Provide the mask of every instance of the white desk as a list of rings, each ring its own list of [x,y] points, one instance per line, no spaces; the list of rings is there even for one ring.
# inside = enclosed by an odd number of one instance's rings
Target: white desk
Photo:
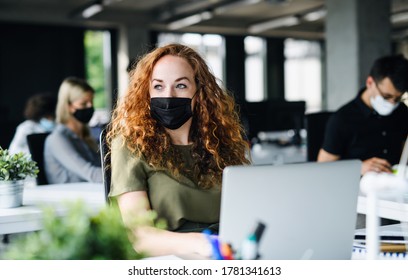
[[[72,183],[68,184],[60,184],[31,187],[25,187],[23,195],[23,207],[0,209],[0,234],[8,234],[33,231],[38,230],[42,228],[42,214],[41,205],[52,205],[56,210],[58,214],[63,215],[65,211],[64,206],[65,201],[83,200],[89,209],[97,211],[106,205],[103,184],[87,183]]]
[[[396,198],[390,195],[385,198],[379,199],[378,204],[378,213],[379,217],[384,218],[395,220],[399,221],[408,222],[408,194],[404,194],[402,200],[403,198],[403,204],[399,203]],[[361,214],[366,214],[367,201],[366,196],[360,195],[358,199],[357,212]]]

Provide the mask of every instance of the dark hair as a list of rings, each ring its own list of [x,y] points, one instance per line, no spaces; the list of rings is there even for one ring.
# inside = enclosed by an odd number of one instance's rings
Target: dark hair
[[[402,93],[408,91],[408,60],[401,54],[397,54],[399,55],[394,55],[382,57],[376,60],[373,65],[370,72],[370,76],[377,82],[378,82],[388,77],[391,81],[396,89]]]
[[[27,101],[24,113],[25,118],[31,120],[38,121],[42,118],[48,116],[55,117],[55,112],[57,100],[55,97],[50,94],[46,93],[39,93],[41,94],[36,94],[29,98]]]

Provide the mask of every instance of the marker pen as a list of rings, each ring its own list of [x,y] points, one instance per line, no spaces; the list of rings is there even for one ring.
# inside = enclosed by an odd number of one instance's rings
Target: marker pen
[[[211,235],[211,231],[207,229],[204,229],[202,233],[204,234],[208,241],[211,245],[212,251],[212,259],[219,260],[223,260],[223,258],[219,247],[218,236]]]
[[[257,222],[257,224],[256,228],[243,242],[241,248],[241,258],[246,260],[250,260],[250,259],[254,260],[259,258],[258,249],[259,243],[265,229],[265,224],[261,222]]]
[[[257,258],[258,252],[258,245],[255,234],[251,234],[243,241],[241,249],[241,258],[244,260],[253,260]]]

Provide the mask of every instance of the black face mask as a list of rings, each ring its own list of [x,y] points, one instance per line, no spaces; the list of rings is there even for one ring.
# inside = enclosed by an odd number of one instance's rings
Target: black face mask
[[[159,122],[162,125],[167,128],[172,130],[180,128],[183,124],[187,122],[192,116],[191,103],[192,99],[188,98],[168,98],[157,97],[151,98],[150,105],[150,111],[152,118]]]
[[[93,107],[89,107],[89,108],[80,109],[76,109],[76,110],[73,114],[73,115],[76,119],[82,123],[86,124],[90,121],[92,117],[94,112],[94,108]]]

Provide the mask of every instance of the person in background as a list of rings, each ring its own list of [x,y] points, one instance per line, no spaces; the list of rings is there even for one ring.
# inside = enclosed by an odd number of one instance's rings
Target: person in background
[[[97,144],[90,134],[88,124],[94,112],[93,103],[94,90],[85,80],[74,77],[69,77],[64,80],[59,89],[56,113],[56,119],[57,125],[53,132],[46,139],[44,150],[44,165],[47,178],[50,184],[60,183],[83,182],[102,182],[102,176],[101,161]]]
[[[25,108],[24,115],[26,120],[17,126],[16,131],[12,140],[9,147],[9,152],[12,154],[20,152],[23,152],[27,154],[30,154],[27,142],[27,135],[37,133],[42,133],[51,132],[55,125],[54,121],[55,117],[55,110],[57,101],[55,97],[49,94],[45,93],[40,93],[34,95],[28,99]]]
[[[367,78],[365,87],[360,90],[356,98],[342,107],[329,118],[322,147],[317,157],[319,162],[332,161],[342,159],[362,159],[361,175],[369,171],[390,173],[392,166],[399,163],[404,143],[408,134],[408,109],[403,100],[407,97],[408,85],[408,60],[401,55],[393,55],[380,58],[375,61]]]
[[[224,167],[232,165],[250,164],[248,157],[249,149],[248,144],[243,138],[244,131],[240,122],[233,97],[220,87],[202,57],[191,48],[178,44],[170,44],[156,49],[145,55],[138,63],[133,73],[127,94],[117,103],[107,137],[111,150],[111,160],[112,182],[109,197],[118,205],[125,223],[132,229],[136,240],[134,248],[149,255],[184,254],[193,253],[209,257],[211,253],[211,248],[201,231],[207,228],[216,233],[218,229],[222,174]],[[167,221],[168,229],[164,230],[148,226],[132,228],[132,219],[142,216],[151,210],[155,211],[159,217]]]

